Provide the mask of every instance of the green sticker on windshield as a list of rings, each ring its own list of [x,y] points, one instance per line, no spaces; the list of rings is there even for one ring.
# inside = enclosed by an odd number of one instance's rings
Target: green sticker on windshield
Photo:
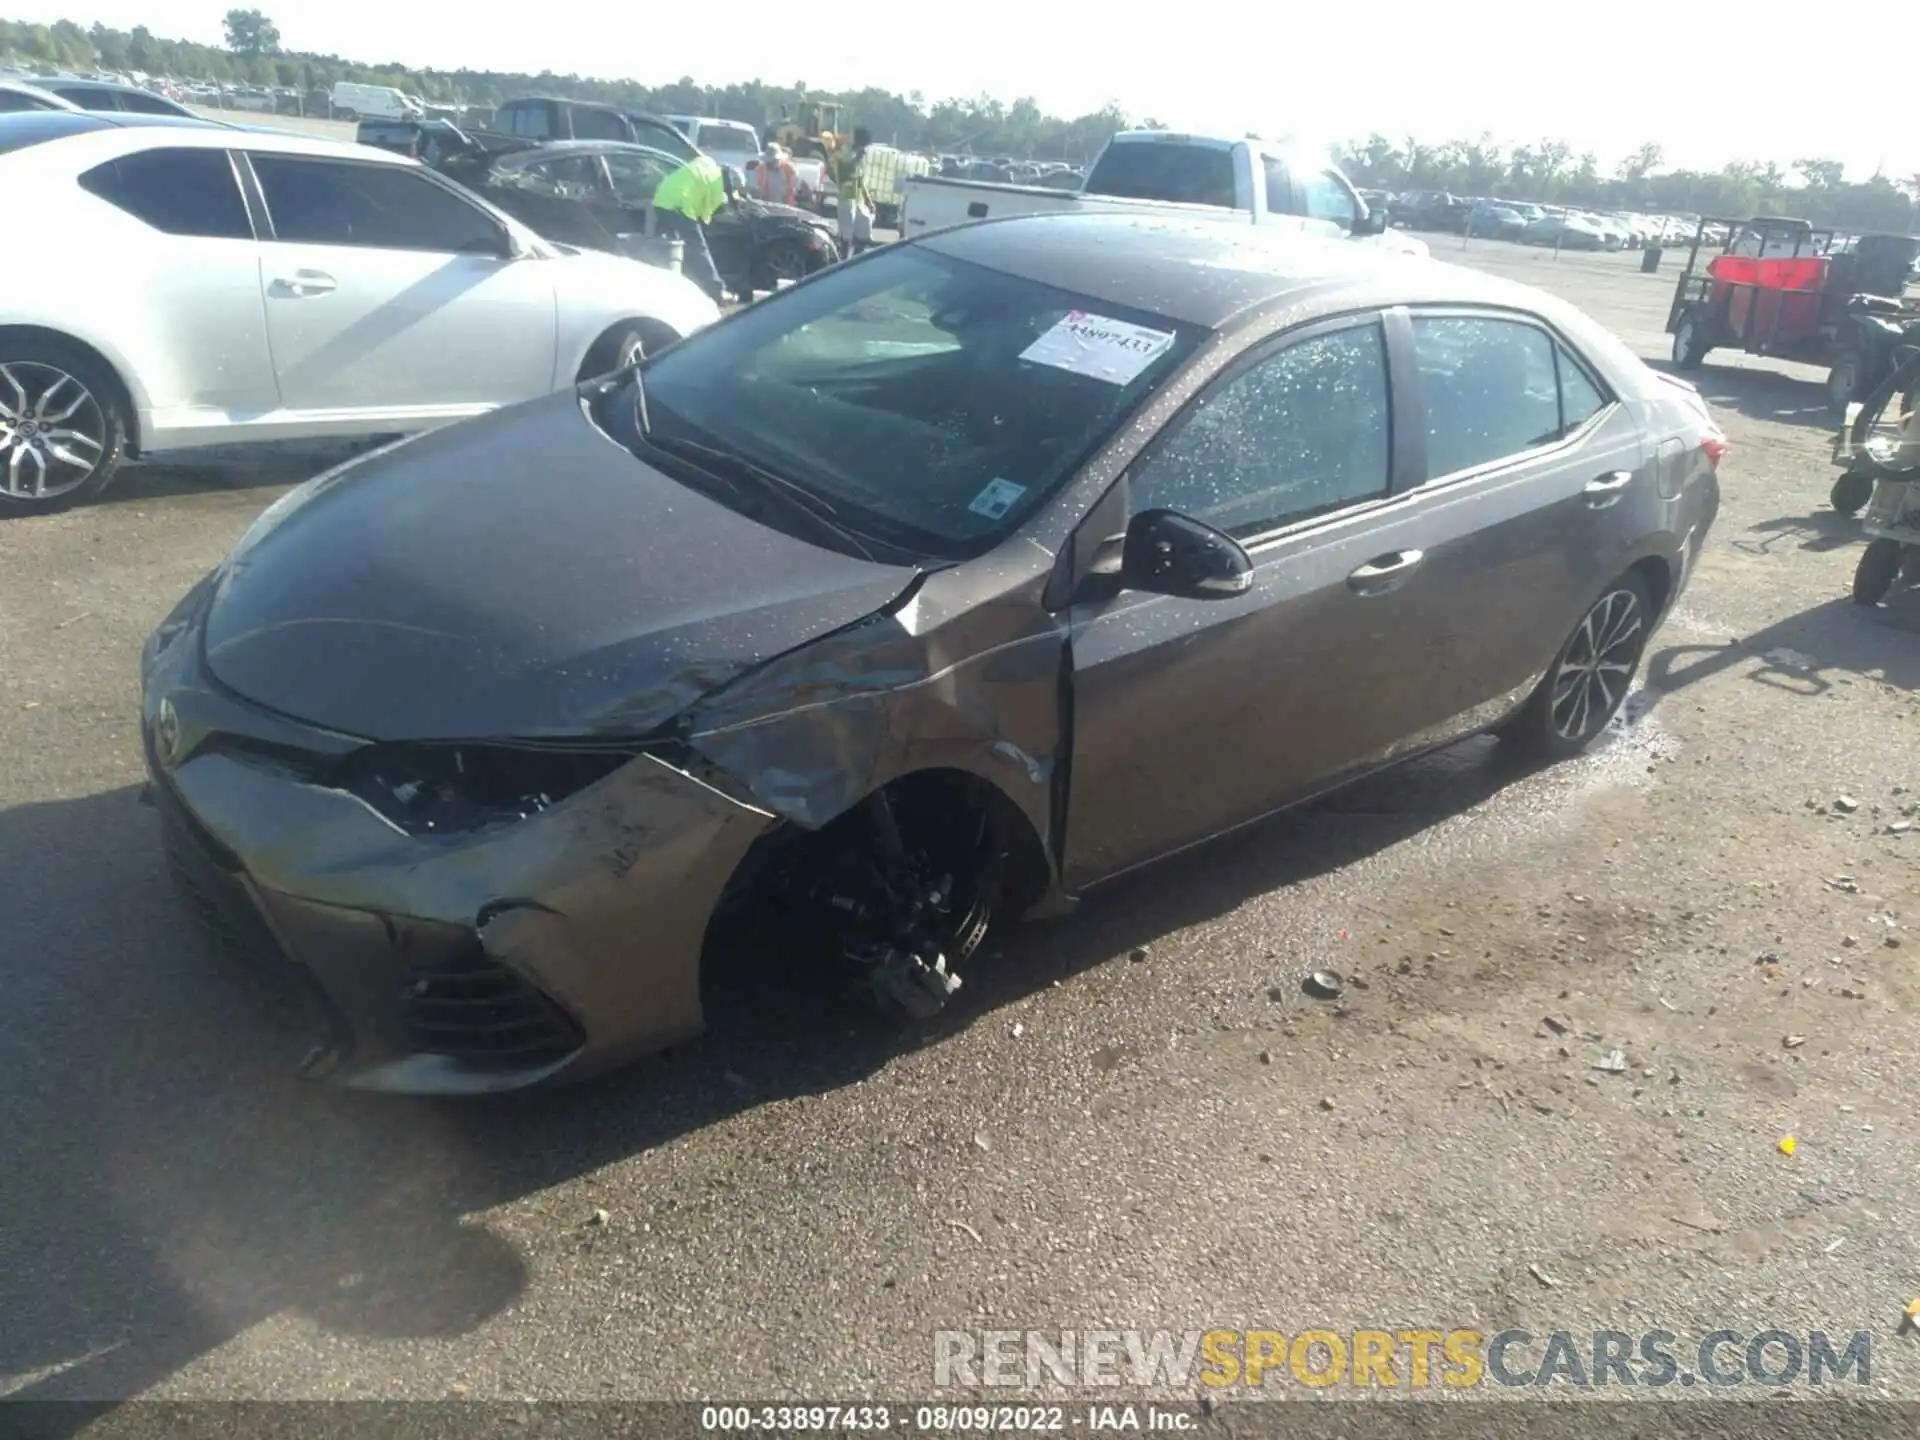
[[[1000,478],[995,478],[989,482],[967,507],[970,511],[991,520],[1000,520],[1025,493],[1025,487]]]

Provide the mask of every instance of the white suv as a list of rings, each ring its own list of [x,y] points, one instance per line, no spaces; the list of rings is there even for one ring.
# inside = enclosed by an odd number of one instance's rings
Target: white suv
[[[60,509],[103,491],[124,455],[248,441],[406,433],[553,392],[716,320],[717,307],[684,277],[621,258],[554,245],[413,160],[367,147],[183,120],[49,111],[0,115],[0,193],[35,196],[36,223],[0,230],[0,270],[15,279],[0,292],[0,516]]]

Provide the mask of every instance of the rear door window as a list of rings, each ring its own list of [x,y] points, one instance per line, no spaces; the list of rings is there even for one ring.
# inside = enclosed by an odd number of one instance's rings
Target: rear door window
[[[93,168],[78,177],[81,187],[163,233],[206,238],[253,239],[253,232],[230,159],[225,150],[196,148],[159,148],[124,156]]]
[[[117,92],[119,108],[124,111],[134,113],[168,115],[178,115],[182,113],[180,108],[161,97],[135,91]]]
[[[637,152],[612,152],[604,157],[615,195],[625,206],[638,207],[648,205],[660,183],[679,166],[671,157],[657,157]]]
[[[504,232],[491,216],[421,174],[404,167],[255,153],[251,157],[278,241],[310,244],[477,254],[500,254],[504,247]]]
[[[628,114],[625,118],[633,128],[639,143],[662,151],[683,161],[692,159],[698,152],[681,131],[668,123],[640,115]]]
[[[509,133],[529,138],[542,139],[550,138],[552,131],[547,108],[544,104],[522,104],[507,107]]]
[[[1412,320],[1416,358],[1423,384],[1428,421],[1428,475],[1436,478],[1500,461],[1557,439],[1562,432],[1555,342],[1542,328],[1522,321],[1492,318],[1416,316]]]
[[[580,139],[623,141],[629,139],[629,130],[622,117],[615,113],[577,106],[572,112],[572,125],[574,137]]]
[[[1110,143],[1095,165],[1084,188],[1089,193],[1119,197],[1233,208],[1236,202],[1232,153],[1227,148],[1153,141]]]

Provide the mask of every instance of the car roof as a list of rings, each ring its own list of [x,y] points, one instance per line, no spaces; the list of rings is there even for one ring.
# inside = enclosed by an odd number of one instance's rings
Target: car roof
[[[419,164],[408,157],[370,145],[312,138],[286,131],[234,124],[206,118],[125,112],[61,111],[31,111],[0,114],[0,151],[12,151],[67,140],[86,151],[86,161],[94,163],[160,145],[274,151],[281,153],[409,166]]]
[[[25,79],[10,77],[0,77],[0,90],[26,95],[46,103],[49,108],[80,108],[40,83],[44,77]]]
[[[45,77],[33,83],[57,93],[61,89],[79,88],[109,92],[149,95],[155,93],[140,87],[122,82],[81,77]]]
[[[112,120],[100,114],[73,109],[45,109],[0,113],[0,153],[75,135],[116,128]]]
[[[1103,301],[1218,331],[1234,329],[1276,306],[1336,311],[1350,306],[1437,303],[1479,304],[1528,312],[1587,335],[1592,327],[1577,310],[1532,287],[1427,258],[1394,253],[1374,243],[1305,233],[1289,225],[1242,226],[1211,219],[1092,212],[1012,217],[953,227],[914,240],[935,252]]]

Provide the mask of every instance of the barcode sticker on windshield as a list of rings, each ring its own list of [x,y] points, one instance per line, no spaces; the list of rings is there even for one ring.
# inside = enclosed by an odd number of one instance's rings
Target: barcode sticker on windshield
[[[1093,377],[1115,385],[1127,385],[1171,347],[1176,335],[1081,311],[1071,311],[1020,354],[1021,359]]]
[[[1025,487],[1001,478],[995,478],[990,481],[969,504],[968,510],[991,520],[1000,520],[1025,493]]]

